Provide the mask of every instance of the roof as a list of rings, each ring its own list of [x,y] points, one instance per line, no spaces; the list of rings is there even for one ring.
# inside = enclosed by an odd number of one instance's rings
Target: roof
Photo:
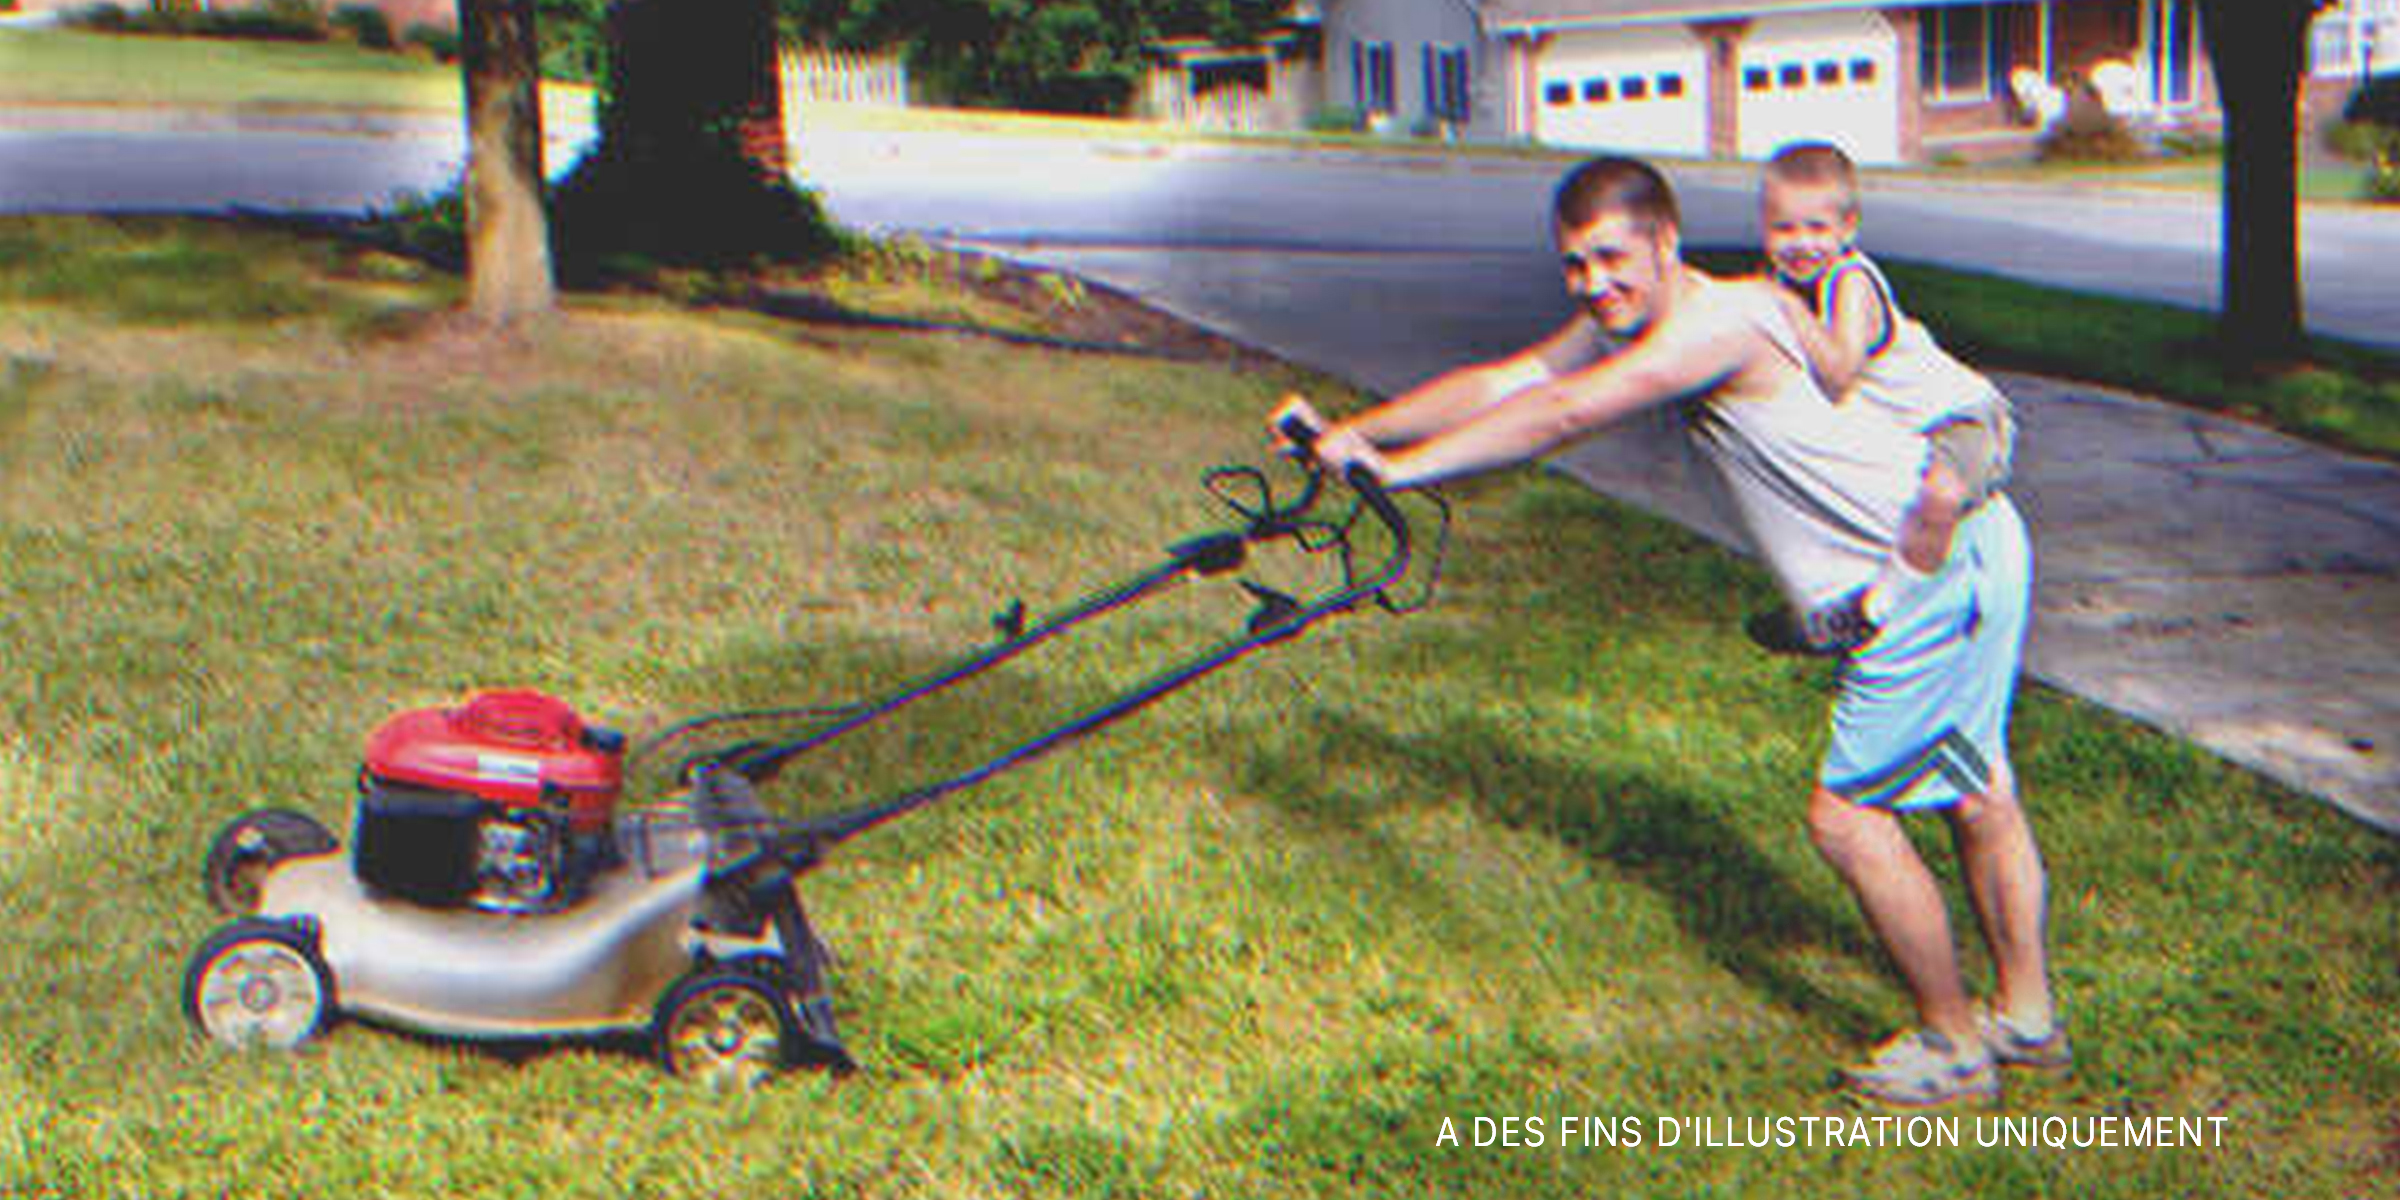
[[[1732,19],[1822,11],[1934,6],[1971,3],[1977,0],[1470,0],[1481,14],[1483,24],[1488,33],[1580,27],[1599,27]]]

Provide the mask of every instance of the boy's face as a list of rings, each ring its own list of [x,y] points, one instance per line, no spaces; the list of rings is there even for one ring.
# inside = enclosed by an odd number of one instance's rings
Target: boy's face
[[[1637,337],[1659,314],[1668,285],[1679,267],[1678,240],[1673,230],[1621,211],[1605,211],[1583,226],[1554,225],[1554,235],[1567,288],[1575,300],[1613,337]]]
[[[1769,180],[1761,191],[1765,254],[1780,276],[1796,284],[1811,284],[1848,250],[1856,234],[1858,219],[1850,193],[1839,184],[1805,184]]]

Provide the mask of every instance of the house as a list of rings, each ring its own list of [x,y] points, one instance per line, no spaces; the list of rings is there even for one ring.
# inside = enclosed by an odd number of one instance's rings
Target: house
[[[1304,128],[1322,102],[1321,50],[1314,8],[1298,7],[1281,29],[1250,46],[1222,47],[1205,38],[1191,37],[1151,43],[1146,49],[1151,62],[1135,100],[1136,116],[1182,126],[1242,132],[1287,131]]]
[[[1652,154],[1760,158],[1795,137],[1831,139],[1868,164],[1918,161],[1950,153],[1981,155],[2028,148],[2065,93],[2082,88],[2099,70],[2111,106],[2136,123],[2154,127],[2214,127],[2220,119],[2193,0],[1920,0],[1902,5],[1861,0],[1327,0],[1323,19],[1328,102],[1358,104],[1407,129],[1434,120],[1466,137]]]

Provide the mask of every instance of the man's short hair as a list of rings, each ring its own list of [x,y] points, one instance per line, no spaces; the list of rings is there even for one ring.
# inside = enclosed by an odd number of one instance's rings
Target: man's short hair
[[[1664,176],[1654,167],[1639,159],[1614,155],[1595,158],[1578,166],[1561,181],[1554,194],[1554,217],[1562,227],[1579,228],[1590,224],[1604,213],[1623,212],[1643,222],[1652,233],[1664,229],[1679,229],[1680,220],[1676,197]]]
[[[1803,141],[1785,144],[1766,162],[1763,178],[1768,182],[1807,186],[1839,186],[1845,198],[1845,207],[1855,212],[1858,201],[1857,170],[1849,156],[1835,144],[1819,141]]]

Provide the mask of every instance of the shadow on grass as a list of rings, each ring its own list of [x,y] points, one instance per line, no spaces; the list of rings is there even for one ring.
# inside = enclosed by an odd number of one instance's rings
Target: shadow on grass
[[[1533,753],[1507,730],[1479,723],[1452,727],[1435,740],[1412,739],[1322,711],[1306,722],[1321,757],[1260,757],[1247,766],[1244,785],[1308,820],[1356,832],[1375,811],[1420,799],[1461,796],[1486,820],[1548,835],[1613,873],[1630,878],[1670,899],[1677,920],[1711,960],[1802,1020],[1827,1023],[1850,1037],[1872,1036],[1883,1018],[1817,985],[1787,961],[1794,950],[1811,946],[1856,958],[1880,972],[1884,961],[1845,913],[1837,913],[1797,888],[1706,800],[1642,772],[1597,760],[1575,764]],[[1315,785],[1329,767],[1372,767],[1385,773],[1384,798],[1324,792]],[[1787,836],[1805,837],[1797,822],[1790,822]]]
[[[37,219],[0,225],[0,299],[71,306],[107,319],[143,326],[264,324],[324,310],[327,300],[321,290],[285,269],[285,256],[259,253],[246,234],[209,220],[132,218]]]

